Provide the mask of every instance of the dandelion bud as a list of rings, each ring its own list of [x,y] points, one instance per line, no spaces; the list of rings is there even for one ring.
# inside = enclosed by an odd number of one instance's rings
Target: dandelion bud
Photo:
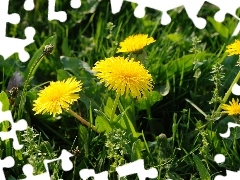
[[[44,48],[43,53],[44,55],[48,55],[52,53],[54,46],[55,45],[50,44],[48,46],[47,44]]]
[[[157,143],[160,147],[165,148],[167,145],[167,136],[165,134],[161,133],[157,138]]]

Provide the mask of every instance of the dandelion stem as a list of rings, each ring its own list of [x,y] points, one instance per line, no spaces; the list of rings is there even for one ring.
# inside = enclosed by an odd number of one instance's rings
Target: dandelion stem
[[[33,65],[30,70],[27,76],[26,80],[24,84],[23,90],[21,96],[19,105],[18,118],[21,118],[22,117],[23,109],[24,99],[26,94],[27,88],[28,83],[29,85],[30,79],[36,67],[39,67],[36,65],[40,64],[41,61],[44,56],[44,54],[41,54],[41,55]]]
[[[116,110],[117,105],[120,97],[120,93],[117,93],[117,95],[114,102],[112,109],[111,118],[110,116],[110,121],[112,124],[113,120]]]
[[[97,128],[89,123],[89,122],[84,119],[76,113],[70,109],[69,108],[68,112],[77,119],[83,124],[90,128],[96,132],[99,133],[97,130]]]
[[[152,116],[151,112],[149,98],[150,100],[149,95],[149,94],[146,90],[145,92],[146,96],[147,96],[145,100],[146,106],[147,116],[148,120],[151,120]]]
[[[230,95],[231,94],[233,85],[237,83],[240,77],[240,70],[237,75],[233,81],[230,87],[226,93],[225,94],[224,98],[223,99],[223,103],[227,103],[226,102]],[[216,111],[216,112],[220,112],[222,109],[220,104],[218,108]]]
[[[20,100],[18,113],[18,117],[19,119],[22,118],[23,109],[24,101],[23,103],[26,93],[27,89],[27,85],[29,84],[31,77],[36,70],[36,69],[40,63],[43,57],[49,55],[53,51],[54,45],[50,44],[51,45],[46,45],[44,48],[43,52],[42,53],[34,63],[29,71],[29,73],[27,75],[26,81],[25,81],[23,89]]]

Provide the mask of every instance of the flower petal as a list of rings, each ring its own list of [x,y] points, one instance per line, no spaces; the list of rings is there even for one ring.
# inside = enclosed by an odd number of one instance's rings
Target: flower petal
[[[145,92],[150,91],[151,91],[153,87],[152,83],[153,81],[152,77],[140,62],[137,61],[137,62],[132,59],[127,59],[129,58],[124,59],[124,57],[110,57],[112,58],[107,58],[104,60],[98,61],[93,68],[93,71],[97,72],[95,75],[100,81],[105,83],[105,86],[116,91],[116,93],[121,95],[125,94],[127,97],[130,93],[133,97],[141,98],[143,94],[143,96],[145,96]]]
[[[81,91],[82,85],[81,81],[78,81],[74,78],[69,78],[66,80],[54,82],[50,82],[50,85],[42,90],[38,93],[38,97],[34,102],[33,106],[34,106],[33,110],[35,111],[35,114],[42,114],[47,113],[51,114],[55,117],[57,114],[61,114],[63,109],[68,110],[71,104],[79,98],[79,94],[74,94],[80,91]]]
[[[240,40],[235,40],[235,42],[231,44],[226,47],[226,51],[228,54],[228,56],[236,55],[240,55]]]
[[[239,99],[236,99],[236,101],[233,97],[231,102],[230,100],[229,103],[231,105],[226,104],[222,104],[221,106],[223,110],[222,113],[226,113],[231,116],[232,115],[239,115],[240,113],[240,108]]]
[[[147,34],[135,34],[137,35],[133,35],[128,37],[122,42],[120,42],[120,47],[122,48],[118,48],[117,53],[119,52],[123,52],[128,53],[133,52],[131,53],[137,52],[141,50],[146,46],[156,41],[151,37],[149,39]]]

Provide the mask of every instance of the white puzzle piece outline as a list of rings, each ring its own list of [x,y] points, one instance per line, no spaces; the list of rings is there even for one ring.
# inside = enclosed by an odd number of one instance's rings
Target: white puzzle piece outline
[[[79,175],[83,180],[87,180],[88,178],[93,177],[94,179],[95,180],[108,180],[108,171],[104,171],[100,173],[96,174],[94,169],[83,169],[79,171]]]
[[[27,129],[27,124],[26,120],[23,119],[19,120],[16,122],[13,121],[13,118],[10,110],[2,112],[2,102],[0,102],[0,123],[4,121],[9,121],[11,124],[11,130],[7,132],[0,132],[0,137],[3,141],[7,139],[13,139],[13,147],[15,150],[19,150],[24,146],[20,144],[17,137],[16,131],[23,131]]]
[[[35,6],[34,1],[35,0],[25,0],[24,4],[24,8],[26,11],[30,11],[34,9]]]
[[[227,1],[223,0],[199,0],[195,1],[189,0],[167,0],[167,4],[165,0],[125,0],[129,2],[136,3],[137,7],[135,8],[134,13],[135,17],[140,18],[144,17],[145,15],[145,8],[150,8],[162,12],[161,23],[163,25],[167,25],[171,22],[171,18],[167,12],[167,11],[172,10],[178,7],[183,6],[185,9],[188,16],[192,21],[195,26],[200,29],[201,29],[205,28],[207,23],[206,19],[197,16],[202,7],[205,2],[207,2],[212,4],[220,8],[220,10],[214,15],[214,19],[219,22],[223,22],[227,13],[231,15],[239,21],[240,21],[240,19],[236,14],[236,10],[240,7],[240,1],[232,0]],[[114,0],[110,0],[111,4],[112,13],[115,14],[119,12],[123,3],[124,0],[118,0],[119,1]],[[234,32],[232,36],[236,36],[239,32],[240,28],[240,22],[239,23],[236,27]]]
[[[176,8],[182,6],[184,7],[188,16],[193,22],[193,24],[200,29],[204,29],[207,23],[206,19],[197,16],[197,15],[205,1],[207,2],[220,8],[220,10],[214,15],[214,19],[219,22],[223,22],[227,13],[229,14],[239,21],[239,22],[232,36],[238,35],[240,30],[240,18],[236,15],[236,11],[240,6],[240,1],[236,0],[199,0],[195,1],[189,0],[169,0],[167,3],[163,0],[126,0],[126,1],[138,4],[134,12],[135,17],[141,18],[145,16],[145,8],[151,8],[162,12],[161,24],[166,25],[171,22],[171,18],[167,12],[168,11]],[[20,16],[16,13],[8,14],[9,0],[0,0],[0,54],[5,60],[14,53],[18,53],[19,58],[22,62],[26,62],[29,58],[29,54],[23,49],[28,45],[34,42],[33,38],[35,34],[35,29],[32,27],[27,27],[24,31],[26,39],[19,39],[10,37],[6,37],[6,23],[17,24],[20,22]],[[9,132],[0,132],[0,140],[13,139],[13,148],[17,150],[22,148],[17,138],[16,131],[22,131],[26,129],[27,125],[26,121],[22,119],[14,123],[12,116],[11,111],[2,112],[2,104],[0,101],[0,122],[5,121],[10,121],[12,128]],[[141,173],[139,178],[143,179],[141,174],[147,177],[146,174],[152,172],[151,177],[155,177],[156,173],[154,168],[147,170],[145,170],[143,165],[144,163],[142,159],[136,161],[117,168],[118,173],[122,176],[130,175],[133,172],[127,172],[132,165],[140,165]],[[67,19],[67,15],[65,11],[55,12],[55,4],[56,0],[48,0],[48,20],[58,20],[64,23]],[[47,171],[47,164],[59,160],[66,162],[61,164],[64,171],[67,171],[73,169],[72,163],[69,158],[73,155],[66,150],[62,150],[62,154],[58,158],[50,160],[43,160]],[[46,180],[50,178],[48,171],[45,173],[34,177],[31,173],[33,170],[31,165],[27,164],[22,168],[27,176],[28,174],[28,179],[37,178],[45,179]],[[113,15],[121,10],[123,0],[110,0]],[[14,166],[14,159],[10,156],[0,161],[1,168],[6,167],[8,168]],[[105,178],[107,171],[97,174],[92,170],[85,171],[86,169],[79,172],[79,175],[86,173],[87,176],[91,175],[94,177],[101,177],[100,175]],[[238,175],[238,180],[240,172],[227,171],[227,176],[224,177],[220,175],[216,176],[215,180],[231,178],[232,179]],[[24,8],[26,11],[30,11],[34,9],[34,0],[25,0],[24,4]],[[219,135],[225,138],[230,135],[230,128],[235,127],[240,125],[233,123],[228,123],[228,129],[226,133]],[[70,0],[70,6],[76,9],[81,7],[81,0]],[[218,163],[223,163],[225,160],[221,154],[217,154],[214,160]],[[239,86],[236,84],[233,89],[233,94],[240,95],[238,88]],[[0,175],[0,179],[5,179],[1,173]],[[133,168],[134,172],[138,173],[139,171]]]
[[[117,174],[118,172],[119,177],[123,177],[134,174],[138,174],[137,175],[139,179],[140,180],[145,180],[147,178],[156,178],[158,176],[158,172],[156,168],[151,168],[146,170],[144,167],[144,160],[142,159],[140,159],[133,162],[126,164],[123,165],[116,168]]]
[[[9,2],[9,0],[0,0],[0,51],[0,55],[3,56],[4,60],[5,60],[9,57],[15,53],[19,53],[18,54],[20,61],[24,62],[29,61],[30,57],[29,53],[25,51],[25,47],[34,42],[34,37],[36,32],[34,28],[32,27],[27,27],[24,31],[24,33],[26,37],[26,39],[22,39],[9,37],[6,37],[6,26],[8,22],[12,24],[17,24],[20,22],[20,18],[19,14],[15,13],[11,14],[8,14]],[[56,0],[48,0],[48,19],[49,21],[54,20],[58,20],[61,22],[65,22],[67,19],[67,13],[64,11],[55,12],[55,6]],[[33,0],[25,0],[24,3],[24,8],[26,11],[30,11],[34,9],[35,5]],[[71,0],[70,3],[71,7],[75,9],[80,8],[81,4],[81,0]]]
[[[73,168],[73,164],[71,160],[70,161],[70,157],[75,156],[66,150],[64,149],[63,149],[60,156],[57,158],[50,160],[47,159],[43,161],[46,172],[38,175],[33,175],[33,169],[32,165],[28,164],[25,164],[22,169],[24,174],[26,175],[26,178],[20,180],[51,180],[49,171],[48,164],[57,161],[61,160],[61,166],[64,171],[69,171]]]
[[[230,180],[228,179],[234,180],[238,180],[240,177],[240,170],[236,172],[234,171],[226,170],[226,176],[219,175],[215,176],[214,180]],[[230,128],[240,127],[240,125],[232,122],[228,122],[227,127],[228,127],[226,132],[224,133],[219,133],[220,136],[224,138],[228,138],[230,135]],[[222,154],[216,154],[214,158],[214,161],[219,164],[221,164],[225,162],[225,156]]]
[[[0,3],[0,51],[0,55],[2,55],[4,59],[6,59],[13,54],[17,52],[19,56],[19,58],[22,62],[26,62],[30,57],[29,55],[24,49],[26,46],[34,42],[33,38],[35,34],[35,29],[31,27],[27,27],[24,31],[26,38],[27,39],[20,39],[16,38],[6,37],[6,28],[7,22],[11,23],[12,24],[18,24],[20,21],[20,17],[17,13],[9,14],[8,13],[9,4],[9,0],[1,0]]]
[[[14,166],[15,165],[15,161],[14,161],[13,157],[9,156],[7,157],[3,158],[5,159],[0,159],[0,180],[6,180],[6,178],[4,174],[3,168],[10,168]]]

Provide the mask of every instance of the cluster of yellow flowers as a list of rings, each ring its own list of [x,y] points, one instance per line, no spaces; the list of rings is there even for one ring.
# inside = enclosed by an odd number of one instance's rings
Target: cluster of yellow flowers
[[[221,107],[224,111],[221,112],[226,113],[231,116],[238,116],[240,113],[240,105],[239,100],[240,99],[236,98],[236,101],[233,97],[231,102],[230,100],[229,103],[231,105],[226,104],[222,104]],[[228,56],[237,55],[239,55],[240,58],[240,42],[239,40],[235,40],[235,42],[231,44],[226,47],[227,48],[226,51],[228,54]],[[233,92],[233,88],[232,90],[233,94],[236,94],[236,93]],[[239,91],[237,94],[238,95],[239,95]],[[240,91],[240,89],[237,90]],[[238,85],[237,86],[238,88]]]
[[[104,60],[97,61],[93,69],[96,73],[97,78],[100,79],[100,82],[104,82],[106,87],[110,90],[110,89],[115,90],[117,94],[123,95],[124,93],[127,97],[130,93],[134,97],[140,98],[145,95],[146,91],[151,91],[153,87],[153,81],[152,77],[145,68],[140,62],[135,60],[122,57],[111,57]],[[82,85],[81,81],[78,81],[72,77],[64,81],[51,82],[49,86],[39,92],[38,97],[34,102],[33,106],[34,106],[33,110],[37,113],[34,114],[42,114],[47,112],[55,116],[62,113],[62,109],[69,110],[70,105],[77,100],[79,97],[78,91],[79,93],[82,89]],[[141,50],[146,46],[156,41],[152,37],[148,38],[148,35],[142,34],[138,34],[136,35],[130,36],[120,43],[120,47],[117,52],[121,52],[132,53],[137,52]]]
[[[227,48],[226,52],[227,52],[229,56],[234,55],[240,55],[240,40],[235,40],[235,42],[231,44],[226,47]]]
[[[99,82],[104,82],[106,87],[110,90],[115,90],[118,95],[130,95],[135,98],[141,98],[142,96],[146,96],[146,92],[152,91],[153,87],[153,80],[151,75],[139,61],[132,58],[131,59],[118,56],[119,57],[114,57],[106,58],[95,63],[95,68],[94,66],[92,70],[96,72],[95,76],[101,81]],[[34,114],[42,114],[47,112],[51,114],[55,117],[57,114],[61,114],[63,109],[68,111],[70,106],[73,102],[77,101],[80,97],[78,93],[82,90],[82,85],[81,81],[77,81],[75,77],[72,77],[64,81],[50,82],[49,86],[39,92],[38,97],[34,102],[33,106],[34,106],[33,110],[37,113]],[[143,49],[146,46],[156,41],[152,37],[148,38],[148,35],[142,34],[138,34],[136,35],[130,36],[120,43],[120,48],[118,48],[117,52],[132,53],[137,53]],[[222,113],[226,113],[229,115],[240,115],[240,106],[239,99],[230,101],[230,105],[226,104],[222,104],[221,107],[223,109]],[[228,45],[226,52],[229,53],[229,56],[234,55],[240,55],[240,41],[236,39],[233,44]]]

